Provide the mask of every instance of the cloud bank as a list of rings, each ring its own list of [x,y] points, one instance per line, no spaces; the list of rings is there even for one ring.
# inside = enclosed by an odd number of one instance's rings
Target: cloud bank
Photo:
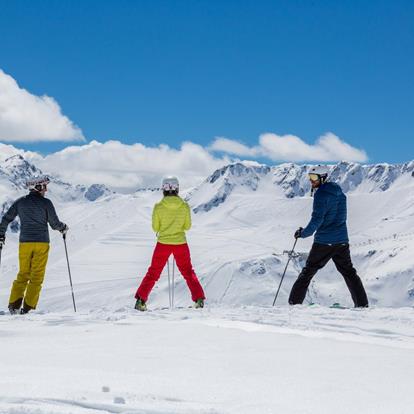
[[[188,188],[199,184],[216,169],[231,162],[242,159],[299,162],[323,162],[344,160],[364,162],[367,158],[366,152],[354,148],[333,134],[329,133],[321,137],[312,145],[306,143],[298,137],[292,135],[282,136],[268,133],[260,136],[258,145],[250,147],[237,141],[226,138],[218,138],[207,148],[191,142],[184,142],[178,150],[165,145],[155,147],[148,147],[140,143],[128,144],[113,140],[104,143],[93,141],[85,145],[69,146],[60,151],[46,155],[19,150],[10,145],[0,144],[0,161],[14,154],[20,154],[47,173],[57,176],[68,182],[87,185],[102,183],[119,192],[133,192],[140,188],[158,187],[162,177],[166,175],[177,175],[180,179],[183,188]]]
[[[148,187],[158,187],[163,176],[168,175],[175,175],[179,177],[182,188],[188,188],[201,182],[216,169],[232,161],[227,156],[219,157],[214,156],[202,146],[189,142],[183,143],[180,149],[174,149],[166,145],[161,145],[157,147],[147,147],[139,143],[130,145],[124,144],[118,141],[110,141],[103,143],[93,141],[86,145],[68,147],[61,151],[44,156],[32,153],[25,156],[45,172],[58,175],[67,182],[87,184],[102,183],[117,191],[124,192],[129,192]]]
[[[368,160],[367,153],[363,150],[355,148],[343,141],[333,133],[327,133],[319,138],[313,145],[308,144],[298,137],[293,135],[278,135],[271,132],[260,135],[258,145],[250,147],[231,139],[220,137],[216,138],[212,145],[210,146],[210,150],[244,157],[265,158],[275,161],[287,161],[298,162],[303,161],[318,162],[331,162],[345,160],[349,161],[364,162]]]
[[[48,141],[69,141],[84,140],[82,132],[69,118],[62,114],[61,109],[57,102],[52,98],[45,95],[40,97],[32,94],[26,90],[21,88],[13,78],[0,70],[0,140],[7,142],[25,142]]]

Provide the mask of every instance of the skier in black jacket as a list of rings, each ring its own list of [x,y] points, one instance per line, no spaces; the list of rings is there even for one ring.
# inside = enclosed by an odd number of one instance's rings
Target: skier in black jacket
[[[50,180],[46,177],[40,177],[27,182],[30,191],[29,194],[16,200],[2,218],[0,225],[0,248],[5,242],[5,234],[9,224],[19,215],[21,226],[19,242],[19,271],[12,287],[9,302],[9,313],[26,313],[36,308],[44,278],[50,244],[48,225],[64,234],[68,231],[68,226],[59,220],[52,202],[44,197]]]

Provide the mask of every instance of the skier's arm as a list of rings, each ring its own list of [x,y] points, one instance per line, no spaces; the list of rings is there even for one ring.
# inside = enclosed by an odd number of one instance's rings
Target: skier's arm
[[[186,212],[184,224],[184,230],[186,231],[190,229],[192,225],[191,216],[191,210],[188,204],[186,204]]]
[[[55,230],[62,231],[66,228],[66,224],[60,221],[58,217],[52,202],[50,200],[46,200],[48,201],[47,206],[47,214],[48,222],[54,231]]]
[[[311,219],[309,223],[302,231],[300,237],[305,238],[310,236],[322,225],[327,209],[327,202],[325,198],[320,196],[316,193],[314,198],[313,205],[313,210]]]
[[[8,226],[10,222],[12,222],[16,217],[18,212],[17,211],[17,201],[15,201],[4,215],[1,221],[0,226],[0,236],[4,236],[6,232]]]
[[[153,212],[152,215],[152,227],[154,232],[157,233],[159,232],[160,228],[160,220],[158,212],[157,206],[154,206]]]

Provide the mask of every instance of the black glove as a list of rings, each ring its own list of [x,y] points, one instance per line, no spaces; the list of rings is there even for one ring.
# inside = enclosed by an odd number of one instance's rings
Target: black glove
[[[0,248],[2,248],[5,243],[5,236],[3,235],[4,236],[0,236]]]
[[[301,237],[303,229],[302,227],[299,227],[294,234],[294,238],[297,239]]]
[[[63,236],[66,236],[67,231],[68,233],[69,227],[65,224],[63,229],[61,230],[60,231]]]

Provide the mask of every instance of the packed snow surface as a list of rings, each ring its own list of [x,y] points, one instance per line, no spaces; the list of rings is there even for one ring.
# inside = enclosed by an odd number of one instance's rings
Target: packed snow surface
[[[60,233],[51,232],[51,251],[43,290],[37,310],[25,316],[0,315],[0,413],[27,414],[82,413],[179,413],[284,413],[358,413],[366,414],[411,413],[413,408],[414,336],[414,189],[413,164],[365,166],[342,163],[332,167],[332,177],[344,187],[348,197],[351,251],[355,265],[367,290],[372,308],[362,310],[329,308],[335,301],[347,306],[352,305],[345,283],[331,263],[312,282],[304,306],[290,308],[286,304],[290,288],[305,262],[312,240],[299,240],[275,308],[271,305],[293,242],[292,232],[309,221],[312,205],[306,178],[306,167],[287,165],[272,167],[235,164],[216,171],[198,186],[184,193],[193,210],[193,227],[188,236],[194,267],[206,292],[207,302],[203,310],[189,309],[191,300],[183,279],[175,271],[175,308],[169,309],[167,273],[165,269],[148,302],[149,312],[141,313],[134,310],[134,294],[148,267],[155,241],[150,223],[153,204],[161,198],[159,192],[147,190],[125,195],[115,194],[99,183],[89,188],[68,184],[53,177],[48,196],[54,201],[61,220],[69,224],[68,248],[78,312],[74,314],[63,242]],[[0,210],[4,211],[13,199],[25,193],[23,181],[38,171],[20,156],[0,163]],[[3,249],[0,273],[0,309],[6,309],[10,287],[18,269],[18,226],[15,222]]]
[[[188,309],[158,309],[145,313],[138,313],[129,307],[109,307],[80,312],[76,315],[69,312],[34,313],[25,317],[4,315],[0,320],[1,348],[0,413],[42,414],[67,413],[210,413],[310,413],[370,413],[374,414],[411,413],[413,404],[414,336],[413,309],[336,310],[322,307],[209,307],[202,310]]]

